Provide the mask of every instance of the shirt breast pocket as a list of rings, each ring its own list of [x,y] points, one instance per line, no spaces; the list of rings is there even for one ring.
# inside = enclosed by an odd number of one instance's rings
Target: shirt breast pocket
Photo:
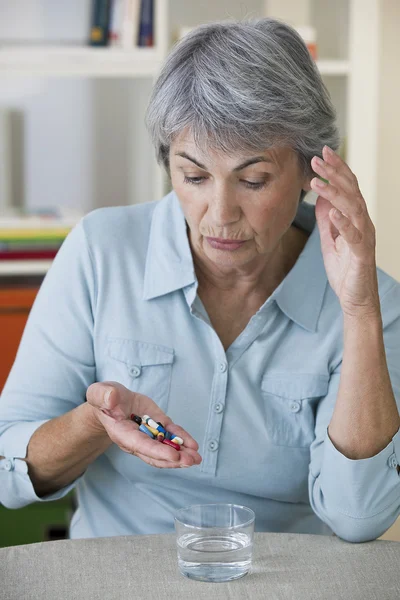
[[[310,446],[315,436],[315,415],[319,400],[327,394],[328,389],[329,377],[324,375],[300,374],[273,374],[267,373],[262,380],[261,387],[266,430],[272,443],[279,446],[303,448]]]
[[[114,338],[109,338],[107,349],[108,363],[101,380],[113,380],[121,383],[130,390],[146,395],[150,398],[165,412],[167,411],[169,398],[172,370],[172,366],[174,359],[174,350],[168,347],[130,339]]]

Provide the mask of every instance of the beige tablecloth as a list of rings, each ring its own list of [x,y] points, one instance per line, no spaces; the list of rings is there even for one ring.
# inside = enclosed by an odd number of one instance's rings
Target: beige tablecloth
[[[81,540],[62,540],[0,549],[0,600],[123,600],[127,599],[210,600],[259,600],[400,600],[400,543],[380,540],[361,544],[349,544],[336,537],[293,534],[259,533],[255,535],[255,546],[252,572],[243,578],[232,582],[215,584],[192,581],[182,576],[178,571],[174,535],[130,536]]]

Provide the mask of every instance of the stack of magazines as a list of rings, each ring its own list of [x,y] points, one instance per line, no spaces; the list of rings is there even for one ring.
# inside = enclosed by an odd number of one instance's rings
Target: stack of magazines
[[[36,213],[17,212],[4,216],[0,216],[0,261],[9,260],[49,260],[54,258],[69,232],[76,225],[83,215],[79,213],[67,212],[59,209]]]

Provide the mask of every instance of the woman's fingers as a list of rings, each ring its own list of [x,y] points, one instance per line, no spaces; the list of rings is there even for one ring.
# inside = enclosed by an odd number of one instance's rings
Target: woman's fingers
[[[136,456],[151,466],[162,469],[167,468],[167,469],[189,467],[193,465],[186,462],[188,461],[183,460],[176,462],[161,461],[154,459],[148,457],[148,456],[137,453]]]
[[[92,384],[87,389],[86,397],[90,404],[119,420],[129,418],[130,414],[134,413],[140,416],[148,414],[156,421],[160,421],[166,426],[172,423],[171,419],[161,410],[155,402],[145,395],[134,392],[130,390],[118,382],[114,381],[105,381]]]
[[[158,468],[173,468],[190,467],[201,463],[201,458],[199,454],[193,450],[183,448],[178,452],[179,456],[179,461],[172,462],[167,460],[161,460],[155,459],[139,452],[134,453],[136,456],[148,464],[149,464]]]
[[[187,465],[189,466],[196,465],[201,463],[202,459],[202,458],[199,453],[195,450],[184,446],[181,446],[180,454],[181,456],[181,463],[182,461],[189,464]]]
[[[145,462],[160,467],[171,468],[171,466],[190,466],[200,463],[202,459],[198,452],[198,444],[189,433],[170,419],[158,406],[154,401],[144,395],[133,392],[118,382],[112,381],[105,381],[89,385],[86,396],[87,401],[100,411],[99,417],[111,440],[127,453],[134,454],[140,458],[147,457]],[[129,418],[132,413],[142,416],[148,413],[154,421],[159,422],[171,433],[182,438],[184,443],[179,451],[166,444],[163,444],[140,431],[138,425]]]
[[[116,381],[105,381],[103,382],[97,382],[90,385],[87,389],[86,394],[86,398],[89,403],[96,408],[107,411],[110,413],[114,410],[121,404],[120,397],[121,388],[127,389]]]
[[[179,452],[172,447],[162,444],[158,441],[149,437],[144,433],[139,431],[138,425],[129,420],[117,421],[110,416],[104,415],[103,421],[109,435],[113,442],[117,444],[124,451],[131,454],[143,454],[153,459],[164,460],[171,462],[175,462],[179,461]]]
[[[192,449],[196,451],[199,447],[198,443],[194,439],[189,433],[177,424],[171,422],[171,423],[167,428],[168,431],[181,438],[184,442],[184,446]]]
[[[129,420],[118,421],[103,413],[103,423],[111,440],[126,452],[141,457],[147,457],[146,462],[153,461],[158,461],[157,466],[163,465],[167,462],[170,468],[174,463],[175,467],[182,465],[189,466],[200,464],[202,458],[193,448],[182,446],[179,451],[168,445],[151,438],[144,433],[140,431],[137,424]]]

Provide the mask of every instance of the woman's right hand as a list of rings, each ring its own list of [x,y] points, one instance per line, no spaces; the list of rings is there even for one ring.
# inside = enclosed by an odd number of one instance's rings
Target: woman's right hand
[[[198,452],[198,444],[184,429],[177,425],[147,396],[133,392],[118,382],[112,381],[107,381],[92,384],[88,387],[86,395],[87,402],[92,406],[94,417],[107,433],[110,439],[124,451],[136,456],[151,466],[162,468],[172,468],[193,466],[200,463],[202,459]],[[139,426],[129,418],[132,413],[141,416],[148,414],[153,420],[161,422],[167,430],[183,439],[184,443],[179,451],[148,436],[139,430]]]

